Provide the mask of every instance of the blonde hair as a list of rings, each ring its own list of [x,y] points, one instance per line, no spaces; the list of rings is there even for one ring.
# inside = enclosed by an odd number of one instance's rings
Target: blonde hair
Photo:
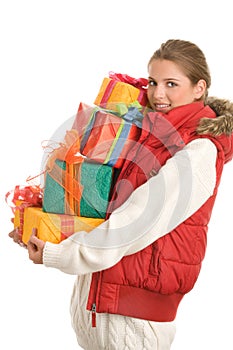
[[[193,85],[197,84],[200,79],[205,80],[207,86],[205,94],[203,95],[201,99],[206,100],[208,93],[208,89],[211,84],[211,78],[209,68],[204,54],[198,46],[188,41],[176,39],[170,39],[161,45],[157,52],[156,50],[149,61],[148,65],[150,65],[151,61],[154,60],[162,59],[171,61],[177,64],[181,68],[184,73],[190,80]]]

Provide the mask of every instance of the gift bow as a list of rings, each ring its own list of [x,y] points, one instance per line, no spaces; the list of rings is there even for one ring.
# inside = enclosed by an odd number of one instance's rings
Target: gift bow
[[[116,106],[116,110],[119,116],[121,116],[124,120],[136,125],[137,126],[141,129],[143,116],[142,111],[143,108],[142,107],[138,101],[134,101],[128,105],[124,103],[118,103]]]
[[[14,190],[8,192],[5,197],[6,201],[11,208],[13,212],[14,212],[17,207],[16,208],[17,201],[21,201],[25,202],[29,205],[34,206],[39,206],[39,208],[42,204],[42,191],[40,187],[41,186],[29,186],[31,185],[26,186],[22,186],[16,185],[18,186],[15,186]],[[12,195],[11,204],[9,204],[9,199],[10,195]]]
[[[75,129],[71,129],[71,130],[66,131],[64,142],[60,144],[60,146],[52,150],[49,157],[48,158],[46,163],[46,167],[47,171],[48,171],[53,168],[56,159],[63,160],[61,161],[66,161],[67,163],[82,162],[85,157],[85,156],[80,153],[80,141],[78,133]],[[50,145],[47,147],[51,147]]]
[[[146,88],[146,87],[148,84],[148,80],[144,78],[134,78],[126,74],[116,73],[111,71],[110,73],[109,71],[109,78],[110,78],[117,81],[122,82],[128,83],[128,84],[132,85],[137,88]]]
[[[20,238],[20,241],[22,241],[23,230],[24,218],[24,210],[26,207],[30,207],[32,206],[37,207],[41,207],[42,205],[42,191],[40,187],[41,186],[22,186],[16,185],[18,186],[15,186],[14,190],[7,192],[5,199],[7,203],[10,207],[14,215],[16,210],[19,210],[19,219],[20,221],[18,229],[18,234]],[[9,198],[11,194],[13,196],[10,204],[9,202]],[[17,201],[21,201],[18,205]]]

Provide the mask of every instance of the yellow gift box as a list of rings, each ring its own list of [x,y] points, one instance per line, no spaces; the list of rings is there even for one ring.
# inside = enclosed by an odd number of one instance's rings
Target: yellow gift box
[[[48,241],[54,243],[58,243],[65,239],[74,233],[74,232],[83,231],[89,232],[102,223],[105,219],[95,218],[91,218],[62,214],[45,213],[40,207],[25,207],[20,214],[20,209],[16,209],[15,213],[14,222],[14,227],[16,228],[22,226],[22,240],[26,245],[30,238],[33,228],[37,228],[37,237],[44,241]]]

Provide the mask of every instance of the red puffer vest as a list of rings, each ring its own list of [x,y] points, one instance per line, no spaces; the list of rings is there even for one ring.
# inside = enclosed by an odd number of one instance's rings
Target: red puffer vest
[[[210,107],[205,105],[201,102],[197,102],[177,108],[165,115],[154,112],[148,113],[143,120],[141,138],[128,154],[123,168],[117,181],[109,208],[109,213],[125,201],[133,190],[144,183],[149,177],[154,176],[170,157],[180,150],[188,143],[196,138],[208,137],[215,143],[218,153],[216,165],[217,177],[216,186],[213,194],[200,209],[171,232],[144,249],[132,255],[124,257],[119,263],[109,269],[93,274],[88,301],[87,309],[93,311],[117,314],[161,322],[174,320],[178,306],[183,296],[192,289],[198,277],[206,248],[206,242],[207,226],[210,218],[222,172],[223,164],[232,158],[231,138],[223,135],[217,137],[197,135],[196,129],[201,117],[216,118],[216,115]],[[122,179],[127,179],[131,185],[127,189],[125,181],[121,189]]]

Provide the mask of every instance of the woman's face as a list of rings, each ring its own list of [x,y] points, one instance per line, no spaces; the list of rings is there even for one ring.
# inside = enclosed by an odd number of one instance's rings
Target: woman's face
[[[191,103],[201,98],[206,90],[206,83],[204,80],[200,80],[196,85],[193,85],[190,80],[183,72],[177,64],[172,61],[161,59],[153,59],[149,65],[148,71],[149,75],[148,82],[148,90],[147,95],[152,109],[159,112],[165,113],[169,112],[173,108]]]

